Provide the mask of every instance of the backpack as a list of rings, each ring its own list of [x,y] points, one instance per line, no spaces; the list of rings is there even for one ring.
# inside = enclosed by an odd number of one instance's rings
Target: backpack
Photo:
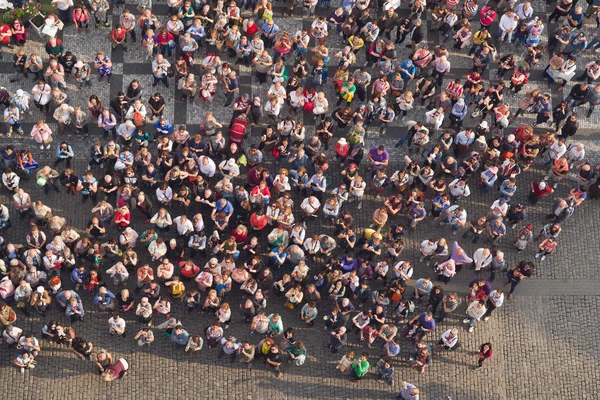
[[[135,126],[139,128],[140,127],[144,127],[145,125],[145,120],[143,115],[139,112],[134,112],[133,117],[133,121]]]

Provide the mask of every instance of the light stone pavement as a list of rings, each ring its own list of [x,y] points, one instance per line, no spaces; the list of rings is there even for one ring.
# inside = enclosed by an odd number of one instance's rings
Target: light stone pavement
[[[25,399],[140,399],[196,397],[202,399],[388,399],[397,394],[399,382],[405,380],[421,387],[421,399],[444,400],[450,395],[455,400],[522,400],[597,399],[600,392],[600,316],[600,276],[596,245],[600,236],[600,216],[593,200],[587,200],[565,224],[556,253],[538,266],[536,275],[518,287],[515,297],[496,312],[488,322],[478,323],[474,333],[469,334],[462,324],[464,305],[444,323],[428,341],[432,346],[447,327],[458,327],[462,348],[451,354],[434,353],[432,363],[423,376],[408,368],[408,358],[414,350],[410,341],[401,340],[402,354],[395,362],[395,387],[377,383],[373,371],[359,383],[354,383],[334,369],[340,355],[333,355],[323,346],[328,337],[319,321],[313,329],[305,329],[298,316],[299,311],[284,308],[280,299],[270,299],[267,311],[281,313],[285,327],[296,326],[298,338],[306,343],[309,355],[304,367],[285,365],[283,378],[279,379],[259,364],[252,370],[217,359],[217,350],[204,348],[199,358],[190,357],[155,329],[156,339],[150,348],[140,350],[132,338],[141,325],[130,315],[125,315],[130,335],[125,339],[115,339],[109,335],[106,323],[108,316],[95,311],[89,295],[83,294],[87,312],[86,321],[74,325],[77,334],[129,361],[132,368],[125,379],[108,384],[101,381],[92,362],[79,360],[68,349],[44,342],[37,368],[22,375],[10,363],[18,351],[0,345],[1,390],[13,397]],[[115,73],[111,84],[94,80],[94,87],[80,91],[70,82],[67,92],[72,104],[84,107],[90,94],[98,94],[106,104],[133,79],[139,79],[147,95],[152,92],[149,64],[135,44],[130,43],[128,53],[112,51]],[[207,110],[212,110],[219,121],[229,122],[232,110],[223,108],[224,97],[219,93],[213,103],[190,106],[179,103],[173,79],[170,89],[158,88],[167,101],[166,114],[174,124],[187,124],[191,133],[195,133]],[[33,199],[42,198],[59,215],[65,215],[71,225],[81,230],[88,221],[92,204],[80,205],[79,198],[53,193],[46,197],[32,180],[23,185]],[[106,29],[91,29],[90,34],[77,34],[72,26],[67,26],[63,35],[65,48],[89,63],[99,49],[109,52]],[[418,244],[427,237],[454,239],[449,228],[440,227],[429,220],[406,239],[406,249],[402,257],[416,263],[414,278],[430,274],[431,270],[418,262]],[[586,120],[587,107],[579,110],[581,127],[573,141],[586,145],[587,158],[596,163],[600,161],[598,145],[600,112]],[[383,137],[377,134],[377,127],[369,128],[366,145],[384,144],[391,153],[390,172],[400,167],[407,149],[393,147],[403,129],[396,122]],[[528,209],[528,220],[539,232],[554,197],[566,196],[571,187],[569,182],[562,181],[555,195]],[[93,128],[90,138],[64,136],[76,149],[75,170],[80,174],[84,171],[91,141],[102,136]],[[173,315],[183,320],[189,333],[200,333],[213,319],[205,314],[187,315],[179,304],[174,305]],[[469,216],[484,215],[494,199],[494,194],[480,195],[471,182],[474,194],[463,203]],[[234,321],[227,334],[257,343],[259,339],[249,337],[249,329],[236,310],[241,298],[234,294],[228,300],[234,310]],[[0,143],[30,147],[41,164],[53,160],[54,148],[40,151],[32,140],[27,137],[0,138]],[[50,318],[66,322],[65,315],[54,310],[43,320],[38,317],[26,318],[19,314],[18,326],[40,337],[40,329]],[[525,259],[533,259],[534,245],[518,255],[512,245],[516,231],[510,231],[500,245],[509,264]],[[519,176],[516,201],[525,202],[529,182],[544,175],[544,167],[539,160],[531,170]],[[312,21],[299,16],[281,18],[282,3],[275,3],[275,21],[282,29],[293,33],[302,26],[308,27]],[[259,85],[249,69],[240,68],[242,90],[264,99],[269,85]],[[13,93],[17,88],[32,89],[33,81],[9,83],[12,71],[5,48],[0,83]],[[492,341],[495,355],[483,368],[475,371],[469,368],[476,361],[473,354],[484,341]],[[453,71],[444,82],[466,75],[472,61],[466,54],[451,54]],[[374,197],[368,196],[362,211],[350,204],[357,226],[366,226],[377,203]],[[474,276],[471,270],[463,270],[444,290],[466,293],[467,284]],[[365,348],[354,334],[349,334],[349,347],[357,352],[369,351],[371,366],[375,365],[382,350]],[[27,224],[15,220],[14,228],[2,235],[8,241],[23,242],[28,229]],[[523,91],[536,87],[547,89],[540,77],[548,59],[547,53]],[[339,166],[333,161],[327,176],[330,188],[339,183]],[[310,220],[307,232],[332,232],[331,226]],[[29,132],[34,121],[47,116],[34,109],[33,116],[26,117],[25,132]],[[33,33],[25,49],[44,53]],[[547,16],[553,8],[535,1],[536,14]],[[331,34],[330,51],[342,49],[341,38]],[[553,89],[553,105],[566,95],[574,83],[569,83],[563,94]],[[505,133],[519,125],[534,122],[530,115],[518,119]],[[155,13],[165,20],[166,6],[156,1]],[[314,133],[313,118],[304,117],[308,137]],[[247,144],[258,141],[260,129],[253,127]],[[427,40],[431,46],[440,41],[437,33],[427,32]],[[417,108],[409,113],[409,119],[422,118],[424,108]],[[595,30],[595,22],[587,20],[585,28],[589,38]],[[140,232],[144,226],[143,219],[136,215],[132,223]],[[581,65],[595,59],[588,51],[577,62]],[[471,254],[478,246],[460,240],[461,245]],[[336,98],[329,84],[324,88],[332,105]],[[330,302],[324,300],[319,308],[320,315],[329,311]],[[117,23],[122,7],[117,7],[113,12],[113,24]],[[493,282],[494,288],[501,287],[505,280],[503,275]],[[544,41],[557,25],[552,24],[544,30]],[[399,58],[407,58],[408,50],[402,45]],[[6,205],[7,193],[3,190],[0,200]],[[134,12],[134,1],[128,0],[126,5]],[[272,171],[279,166],[268,157]],[[518,98],[509,98],[514,111]],[[465,126],[475,126],[470,116]],[[172,209],[173,218],[183,209]],[[360,52],[358,66],[365,60]],[[523,48],[514,52],[522,56]],[[509,51],[505,44],[501,52]]]

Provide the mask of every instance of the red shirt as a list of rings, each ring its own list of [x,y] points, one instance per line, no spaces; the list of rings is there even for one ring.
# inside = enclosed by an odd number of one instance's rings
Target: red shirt
[[[550,187],[547,184],[544,189],[540,189],[538,181],[533,181],[532,184],[532,191],[535,197],[540,198],[552,193],[554,190]]]
[[[111,34],[114,39],[119,40],[123,39],[126,36],[127,32],[125,29],[121,29],[120,34],[116,28],[114,29],[113,29]]]
[[[256,230],[260,231],[260,230],[264,229],[267,224],[268,218],[264,215],[260,218],[258,217],[256,213],[253,213],[250,218],[250,223],[252,227]]]

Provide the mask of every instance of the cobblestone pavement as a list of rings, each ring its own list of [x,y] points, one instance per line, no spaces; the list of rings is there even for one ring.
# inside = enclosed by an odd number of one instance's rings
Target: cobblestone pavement
[[[155,329],[156,339],[151,348],[140,350],[132,338],[141,325],[131,316],[126,314],[129,336],[125,339],[115,339],[109,335],[106,323],[108,315],[95,311],[91,299],[84,293],[87,320],[74,326],[77,333],[131,363],[131,371],[125,379],[109,384],[101,381],[92,362],[79,360],[66,348],[44,342],[37,368],[22,375],[10,363],[18,351],[0,345],[1,390],[23,399],[126,399],[191,397],[217,399],[313,398],[318,399],[388,399],[397,393],[399,380],[406,380],[422,388],[421,399],[442,400],[451,395],[453,399],[512,400],[597,399],[600,392],[600,335],[597,327],[600,323],[600,276],[597,253],[592,246],[600,235],[600,217],[595,203],[588,199],[566,223],[557,253],[538,266],[537,274],[518,288],[514,300],[506,302],[488,322],[478,324],[474,333],[469,334],[461,324],[465,307],[449,318],[430,340],[432,346],[445,327],[458,327],[462,348],[451,354],[434,354],[431,366],[423,376],[408,368],[408,359],[413,349],[411,342],[403,341],[401,356],[394,360],[396,387],[378,383],[373,372],[358,384],[341,375],[334,368],[339,358],[323,347],[328,337],[319,321],[312,330],[304,329],[297,311],[284,308],[279,300],[271,300],[266,311],[281,313],[285,327],[296,325],[298,338],[306,343],[310,357],[302,368],[287,364],[280,380],[260,365],[252,370],[217,359],[217,350],[204,348],[199,358],[190,357]],[[132,79],[139,79],[147,94],[152,91],[149,65],[136,45],[130,43],[130,52],[112,51],[115,72],[111,83],[94,81],[94,87],[79,92],[70,81],[67,90],[72,105],[84,106],[89,94],[96,93],[107,103],[118,90],[124,90]],[[220,93],[212,104],[192,105],[177,103],[175,84],[169,90],[161,90],[167,101],[166,115],[176,124],[188,124],[189,132],[194,133],[207,110],[213,111],[219,121],[229,121],[232,110],[223,108],[224,98]],[[71,225],[81,230],[88,221],[92,204],[80,204],[79,198],[53,193],[45,197],[32,180],[23,185],[33,199],[43,198],[56,214],[66,216]],[[92,30],[87,34],[77,34],[72,25],[63,32],[64,46],[89,63],[99,49],[111,54],[105,29]],[[421,225],[407,240],[407,249],[402,257],[416,263],[414,278],[428,275],[430,270],[418,262],[418,244],[426,237],[453,239],[448,228],[441,228],[430,221]],[[596,163],[600,160],[597,142],[600,117],[597,112],[590,118],[580,117],[580,126],[575,141],[585,144],[588,158]],[[391,153],[390,170],[396,170],[401,164],[407,149],[392,149],[403,128],[396,123],[382,137],[373,127],[367,132],[367,146],[384,143]],[[75,172],[84,172],[90,142],[101,134],[93,128],[91,138],[66,136],[76,151]],[[203,314],[187,315],[178,303],[172,314],[181,319],[189,333],[200,333],[213,319]],[[312,21],[298,15],[282,18],[283,3],[275,2],[276,23],[292,34],[301,26],[308,27]],[[40,151],[30,138],[0,138],[0,143],[31,147],[42,165],[52,160],[54,149]],[[464,204],[469,216],[485,214],[494,196],[474,193]],[[264,99],[268,85],[259,85],[249,69],[240,68],[242,90]],[[539,161],[532,169],[518,177],[517,201],[525,201],[528,183],[544,174],[543,165]],[[483,368],[475,371],[469,368],[476,361],[473,354],[484,341],[494,342],[494,358]],[[12,69],[6,54],[1,64],[0,83],[13,93],[18,88],[31,89],[33,81],[10,83]],[[532,245],[519,256],[511,245],[516,231],[510,231],[500,246],[510,263],[533,257]],[[466,75],[472,61],[464,54],[451,53],[452,72],[445,81]],[[539,231],[553,198],[548,198],[529,209],[528,220]],[[368,225],[376,203],[374,197],[368,196],[362,211],[350,205],[358,226]],[[234,321],[227,334],[257,342],[238,313],[234,313]],[[463,293],[473,276],[471,271],[463,271],[444,290]],[[24,222],[15,221],[14,227],[3,235],[8,242],[24,241],[28,228]],[[534,71],[524,91],[536,87],[547,89],[541,78],[547,59],[547,54]],[[44,321],[19,315],[18,326],[39,336]],[[358,352],[368,350],[372,367],[376,362],[381,350],[369,350],[351,333],[348,347]],[[321,221],[311,221],[306,232],[331,232],[332,228]],[[327,177],[331,188],[339,182],[339,167],[333,162]],[[29,132],[33,121],[46,117],[36,110],[26,118],[25,133]],[[535,1],[536,14],[544,19],[553,8]],[[25,49],[44,52],[33,33]],[[565,196],[572,186],[564,180],[553,197]],[[165,21],[166,4],[156,2],[153,11]],[[46,318],[67,322],[64,315],[53,309]],[[427,31],[425,36],[432,46],[440,41],[437,33]],[[342,48],[341,38],[332,34],[330,50]],[[314,134],[314,120],[304,117],[308,136]],[[584,29],[589,35],[596,30],[594,21],[587,19]],[[587,52],[577,61],[581,65],[594,59],[593,53]],[[567,95],[552,89],[553,105]],[[143,219],[136,216],[132,224],[141,232],[144,226]],[[544,43],[557,24],[550,24],[543,32]],[[117,23],[122,6],[111,11],[113,24]],[[249,143],[257,141],[259,128],[252,127]],[[228,300],[235,311],[240,300],[235,294]],[[424,108],[416,108],[408,117],[412,119],[422,115]],[[330,304],[325,300],[319,310],[320,314],[329,311]],[[517,119],[517,124],[534,122],[530,116]],[[328,84],[326,90],[331,103],[335,96]],[[469,243],[461,243],[471,253],[477,248]],[[400,58],[408,57],[408,49],[401,47]],[[5,205],[9,198],[3,190],[0,199]],[[135,11],[135,1],[127,0],[127,7]],[[181,213],[183,209],[172,209],[173,218]],[[492,286],[500,287],[504,281],[498,278]],[[515,50],[520,61],[525,50]],[[470,116],[465,126],[475,126]],[[510,98],[514,110],[518,98]],[[404,5],[400,13],[407,15],[408,11]],[[360,52],[358,66],[365,60]],[[569,83],[564,93],[568,92],[574,83]]]

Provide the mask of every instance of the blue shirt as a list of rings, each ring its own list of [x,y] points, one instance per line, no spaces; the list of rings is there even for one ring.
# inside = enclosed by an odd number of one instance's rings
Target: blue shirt
[[[88,272],[89,271],[85,270],[81,273],[78,272],[77,268],[74,268],[71,275],[71,279],[73,282],[77,282],[78,280],[85,281],[86,277],[87,279]]]
[[[99,304],[103,306],[109,306],[113,301],[115,297],[113,293],[111,291],[107,290],[106,294],[102,297],[99,291],[94,298],[94,302],[95,304]]]
[[[232,213],[234,210],[232,204],[228,201],[227,200],[224,206],[221,205],[221,201],[218,201],[215,206],[216,211],[219,212],[223,211],[224,213],[228,215]]]
[[[409,60],[406,60],[400,64],[400,67],[405,70],[414,77],[415,72],[416,74],[416,69],[415,65],[411,62],[412,65],[409,66]],[[402,78],[406,80],[411,79],[411,78],[406,72],[402,71],[400,73]]]
[[[396,356],[400,351],[400,345],[391,341],[386,346],[392,356]]]
[[[185,330],[181,330],[183,331],[179,334],[175,334],[175,331],[173,331],[171,338],[172,341],[180,345],[186,345],[189,339],[189,333]]]
[[[462,120],[466,117],[468,109],[466,105],[463,105],[462,107],[457,103],[453,106],[452,110],[452,114],[460,118],[460,120]]]
[[[161,126],[161,122],[159,119],[155,124],[155,126],[156,132],[162,136],[166,136],[171,134],[173,129],[171,122],[167,119],[166,121],[166,125],[165,126]]]

